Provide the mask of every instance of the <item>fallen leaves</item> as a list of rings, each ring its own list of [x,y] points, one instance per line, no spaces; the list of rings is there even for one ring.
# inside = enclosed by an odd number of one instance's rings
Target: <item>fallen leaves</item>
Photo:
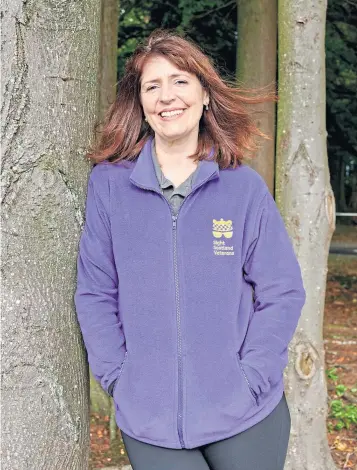
[[[357,277],[357,256],[330,255],[328,263],[328,274],[327,279],[323,336],[324,338],[326,368],[338,367],[338,382],[350,388],[356,386],[357,370],[357,313],[356,309],[357,293],[353,286]],[[357,439],[356,426],[351,426],[350,429],[343,428],[338,431],[330,431],[327,435],[332,457],[338,469],[357,469]],[[329,400],[336,399],[334,384],[329,379],[328,388]],[[346,404],[350,402],[344,394],[341,398]],[[335,424],[334,420],[329,420],[331,425]]]

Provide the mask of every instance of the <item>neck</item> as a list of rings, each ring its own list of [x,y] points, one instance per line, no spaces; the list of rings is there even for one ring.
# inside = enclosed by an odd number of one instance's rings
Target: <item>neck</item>
[[[169,141],[161,139],[159,136],[155,135],[154,142],[155,150],[157,157],[157,159],[161,167],[170,168],[192,168],[197,166],[189,156],[195,153],[197,149],[198,139],[188,139],[185,141],[175,140]]]

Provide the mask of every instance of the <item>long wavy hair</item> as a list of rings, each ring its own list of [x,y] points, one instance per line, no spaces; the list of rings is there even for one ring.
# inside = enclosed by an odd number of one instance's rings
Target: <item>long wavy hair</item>
[[[256,137],[272,139],[260,130],[254,122],[254,115],[263,111],[255,109],[251,105],[278,100],[275,91],[268,91],[264,88],[249,89],[239,85],[236,80],[224,79],[220,76],[211,59],[189,38],[173,30],[160,28],[153,31],[144,43],[138,45],[130,58],[126,62],[124,76],[119,80],[115,101],[108,107],[102,122],[95,122],[94,129],[96,139],[86,156],[95,164],[105,160],[109,162],[131,161],[136,159],[148,138],[155,133],[145,120],[140,98],[141,77],[146,61],[153,55],[162,55],[179,69],[196,75],[203,87],[207,90],[210,100],[209,109],[204,111],[199,123],[198,145],[195,153],[189,157],[197,161],[207,158],[213,146],[215,148],[212,157],[219,165],[220,169],[239,166],[248,153],[252,153],[259,148]]]

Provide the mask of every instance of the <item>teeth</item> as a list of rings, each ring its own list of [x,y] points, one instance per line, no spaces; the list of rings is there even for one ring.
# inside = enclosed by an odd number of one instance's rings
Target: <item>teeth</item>
[[[176,115],[183,113],[183,110],[174,110],[176,111],[162,112],[161,115],[163,117],[168,117]]]

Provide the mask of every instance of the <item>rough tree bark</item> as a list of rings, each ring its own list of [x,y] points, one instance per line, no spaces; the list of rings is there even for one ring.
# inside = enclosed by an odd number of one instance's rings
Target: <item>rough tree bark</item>
[[[269,87],[270,92],[275,90],[277,55],[277,0],[237,0],[238,19],[237,24],[238,37],[236,75],[238,80],[248,87]],[[261,148],[254,158],[248,162],[265,180],[272,195],[274,194],[275,118],[276,104],[271,102],[259,106],[265,113],[255,120],[259,128],[271,137],[271,140],[263,140]]]
[[[279,30],[279,90],[280,100],[278,105],[276,188],[276,199],[292,239],[302,270],[307,299],[298,327],[289,348],[289,365],[286,369],[286,391],[292,419],[292,425],[287,459],[285,469],[290,470],[330,470],[335,468],[328,446],[326,434],[326,422],[328,403],[325,369],[325,355],[323,341],[323,323],[327,265],[330,241],[335,228],[335,202],[330,183],[326,144],[325,103],[325,32],[326,0],[279,0],[278,14]]]
[[[100,2],[93,0],[79,0],[71,2],[4,0],[2,6],[2,174],[2,338],[1,441],[3,470],[72,469],[88,469],[89,441],[89,379],[85,351],[75,313],[73,298],[76,275],[76,259],[80,232],[82,228],[85,196],[90,165],[84,157],[98,110],[98,81],[100,18]]]

